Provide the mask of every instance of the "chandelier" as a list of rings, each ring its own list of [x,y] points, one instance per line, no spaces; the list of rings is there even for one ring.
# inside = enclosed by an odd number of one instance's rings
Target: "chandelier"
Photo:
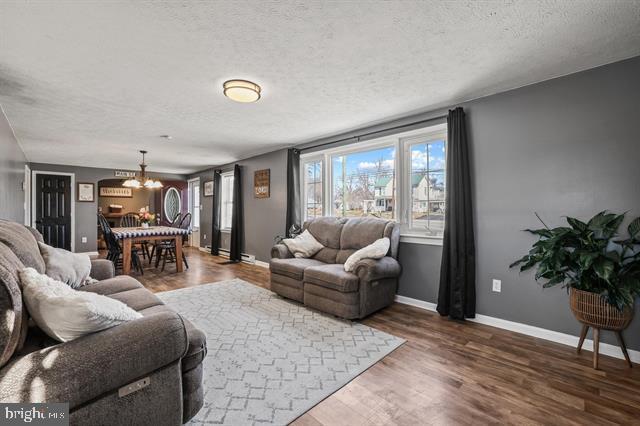
[[[142,154],[142,163],[139,165],[141,170],[140,177],[140,181],[134,176],[126,180],[121,186],[125,187],[138,189],[142,187],[150,189],[160,188],[164,186],[162,184],[159,180],[154,180],[150,178],[146,177],[145,170],[147,166],[145,163],[145,155],[148,151],[142,150],[138,151]]]

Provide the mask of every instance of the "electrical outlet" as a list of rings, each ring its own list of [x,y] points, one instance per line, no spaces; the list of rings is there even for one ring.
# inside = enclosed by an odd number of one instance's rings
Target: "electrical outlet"
[[[87,237],[82,237],[81,240],[82,243],[87,243]]]
[[[203,239],[206,240],[207,239],[207,235],[205,234],[203,234]]]
[[[493,284],[492,288],[493,292],[501,292],[501,280],[495,279],[493,279]]]

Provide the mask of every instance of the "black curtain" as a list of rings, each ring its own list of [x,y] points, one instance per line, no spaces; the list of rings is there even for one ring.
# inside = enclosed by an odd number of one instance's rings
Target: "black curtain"
[[[230,260],[233,262],[241,262],[242,243],[244,230],[243,227],[243,216],[241,170],[240,166],[236,164],[234,168],[233,197],[233,203],[230,248]]]
[[[220,228],[221,206],[221,172],[217,169],[214,173],[213,183],[214,181],[213,207],[212,218],[212,236],[211,255],[219,255],[220,242],[221,238]]]
[[[300,151],[292,148],[287,150],[287,197],[286,224],[285,235],[289,237],[289,232],[292,225],[301,226],[300,201]]]
[[[446,200],[445,223],[439,292],[437,310],[441,315],[456,319],[475,318],[475,251],[469,154],[464,111],[459,107],[449,111],[447,120],[448,128],[448,148],[446,164]]]

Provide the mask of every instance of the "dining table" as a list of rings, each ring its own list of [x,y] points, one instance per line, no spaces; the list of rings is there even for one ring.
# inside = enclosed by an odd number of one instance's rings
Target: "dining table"
[[[150,226],[148,227],[122,227],[112,228],[112,232],[116,239],[122,242],[123,256],[122,268],[125,275],[129,275],[131,268],[131,253],[133,245],[136,243],[152,241],[160,241],[175,240],[176,268],[176,272],[183,272],[182,251],[182,245],[183,237],[189,234],[190,230],[164,226]]]

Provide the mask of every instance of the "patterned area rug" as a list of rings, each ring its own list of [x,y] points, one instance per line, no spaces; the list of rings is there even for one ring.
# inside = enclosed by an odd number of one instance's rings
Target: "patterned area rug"
[[[333,393],[402,344],[404,340],[358,323],[336,319],[279,297],[274,293],[243,281],[237,279],[157,294],[163,301],[203,330],[207,336],[208,354],[204,362],[205,404],[190,424],[254,425],[259,424],[286,425]]]

